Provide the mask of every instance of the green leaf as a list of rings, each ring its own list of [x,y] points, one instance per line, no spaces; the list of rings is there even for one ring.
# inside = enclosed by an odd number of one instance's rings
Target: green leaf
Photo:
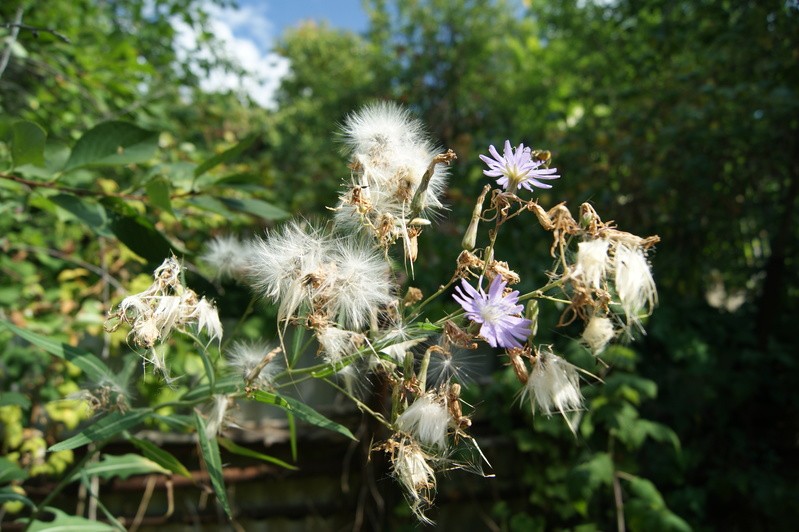
[[[3,392],[0,396],[0,407],[5,406],[19,406],[25,409],[29,407],[31,403],[29,398],[25,395],[17,392]]]
[[[211,394],[231,394],[236,392],[240,389],[244,387],[244,381],[241,375],[236,374],[223,377],[216,382],[214,388],[214,393],[211,393],[211,388],[209,384],[204,384],[195,386],[181,397],[180,400],[190,402],[206,398],[210,398]]]
[[[280,220],[290,217],[289,213],[271,204],[261,200],[252,198],[218,198],[224,205],[231,209],[254,215],[264,219],[272,221]]]
[[[197,177],[205,173],[209,170],[219,165],[235,159],[255,141],[256,137],[255,135],[249,135],[237,144],[229,149],[208,159],[197,167],[194,172],[194,176]]]
[[[133,208],[127,205],[123,201],[116,198],[104,198],[102,201],[109,215],[110,227],[115,236],[132,251],[138,255],[152,263],[158,264],[171,255],[174,245],[168,241],[164,235],[154,227],[150,221],[136,212]],[[181,249],[176,249],[180,254],[185,252]]]
[[[173,455],[167,451],[162,449],[151,442],[133,437],[127,439],[142,452],[145,457],[166,469],[187,478],[192,478],[190,473],[186,467]]]
[[[108,220],[105,209],[100,204],[69,194],[62,193],[54,196],[47,197],[47,199],[71,214],[100,236],[112,237],[113,233],[108,229]]]
[[[228,209],[225,206],[222,202],[214,198],[207,196],[202,195],[194,197],[185,200],[187,203],[203,210],[211,212],[228,218],[235,215]]]
[[[573,498],[577,498],[585,500],[589,500],[596,491],[602,486],[608,486],[613,482],[614,466],[610,455],[606,453],[598,453],[585,462],[573,469],[570,473],[568,479],[568,487]]]
[[[86,166],[109,165],[122,165],[147,161],[153,156],[158,145],[158,133],[146,130],[132,124],[120,121],[110,121],[98,125],[87,132],[77,141],[64,168],[64,172]]]
[[[0,488],[0,504],[7,502],[21,502],[26,505],[30,507],[35,509],[36,505],[31,500],[24,496],[11,490],[12,489],[7,487],[5,488]]]
[[[47,507],[44,511],[55,515],[55,519],[44,521],[34,520],[28,528],[28,532],[99,532],[116,531],[115,528],[107,524],[87,519],[82,517],[69,515],[59,509],[51,507]]]
[[[18,167],[26,164],[30,164],[36,166],[45,166],[44,150],[46,137],[46,133],[44,129],[36,123],[28,121],[20,121],[13,124],[11,129],[12,133],[12,145],[11,154],[14,167]]]
[[[162,474],[168,474],[171,472],[157,463],[145,457],[131,453],[123,455],[104,455],[100,461],[85,466],[79,471],[74,474],[70,480],[73,481],[84,474],[88,476],[97,476],[104,479],[108,479],[117,477],[125,479],[132,475],[149,474],[155,473]]]
[[[353,440],[357,440],[349,429],[325,417],[307,405],[293,398],[280,396],[276,394],[264,391],[256,391],[252,398],[260,402],[277,406],[294,415],[298,418],[310,424],[324,428],[343,435]]]
[[[115,383],[115,374],[98,358],[92,354],[78,349],[69,345],[20,328],[0,318],[0,323],[12,332],[31,343],[43,349],[56,357],[69,361],[84,371],[88,378],[96,383],[109,381]]]
[[[227,438],[217,437],[218,442],[222,447],[231,452],[239,455],[254,458],[277,465],[284,468],[292,470],[297,470],[298,468],[279,459],[238,445]]]
[[[105,440],[114,436],[139,424],[147,415],[152,412],[148,409],[137,409],[125,413],[115,412],[109,414],[90,425],[76,435],[64,441],[58,443],[50,447],[48,451],[52,452],[64,450],[70,450],[95,441]]]
[[[0,484],[5,484],[17,480],[25,480],[29,475],[15,463],[5,458],[0,457]]]
[[[203,459],[209,474],[212,485],[219,501],[229,518],[233,519],[228,501],[223,478],[221,459],[218,445],[216,439],[209,439],[206,435],[206,427],[202,418],[195,409],[194,415],[196,427]]]
[[[665,508],[665,503],[659,491],[653,483],[649,480],[631,475],[625,475],[621,477],[629,482],[630,489],[634,496],[643,500],[651,507],[654,509]]]
[[[155,178],[146,185],[147,194],[152,204],[161,209],[172,214],[173,214],[170,197],[170,186],[166,179],[162,178]]]

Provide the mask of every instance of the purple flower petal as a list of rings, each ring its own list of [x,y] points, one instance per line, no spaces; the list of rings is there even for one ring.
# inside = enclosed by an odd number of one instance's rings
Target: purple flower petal
[[[453,297],[461,306],[464,310],[467,318],[474,322],[482,324],[480,334],[491,347],[521,347],[523,342],[529,337],[532,321],[517,315],[523,311],[523,305],[518,304],[519,291],[513,291],[505,296],[504,291],[507,283],[498,275],[491,283],[487,294],[481,289],[482,277],[478,282],[477,290],[464,280],[461,280],[461,286],[456,287]]]

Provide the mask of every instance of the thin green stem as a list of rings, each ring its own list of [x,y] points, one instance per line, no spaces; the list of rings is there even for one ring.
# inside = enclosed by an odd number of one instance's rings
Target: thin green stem
[[[253,295],[250,300],[245,310],[230,333],[226,335],[220,349],[221,352],[224,351],[230,341],[234,338],[245,321],[253,311],[255,304],[258,298],[257,296]]]
[[[345,389],[339,386],[334,382],[329,379],[325,378],[322,380],[337,390],[351,400],[360,411],[367,413],[390,430],[395,431],[396,429],[385,419],[383,415],[371,409],[364,403],[351,394]]]

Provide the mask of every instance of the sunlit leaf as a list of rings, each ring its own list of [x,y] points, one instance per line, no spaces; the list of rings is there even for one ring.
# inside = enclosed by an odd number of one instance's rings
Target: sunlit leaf
[[[30,532],[98,532],[117,531],[113,526],[100,522],[87,519],[82,517],[69,515],[61,510],[51,507],[46,507],[45,512],[56,515],[54,519],[45,521],[34,520],[27,529]]]
[[[147,161],[153,156],[158,145],[158,133],[146,130],[130,123],[119,121],[112,121],[99,124],[84,134],[76,143],[65,166],[64,171],[68,171],[85,166],[106,165],[122,165]]]

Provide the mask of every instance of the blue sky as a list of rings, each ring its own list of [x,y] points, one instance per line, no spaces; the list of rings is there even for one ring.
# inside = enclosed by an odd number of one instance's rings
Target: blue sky
[[[241,11],[263,18],[268,21],[271,26],[271,30],[268,40],[256,24],[249,27],[243,25],[238,29],[237,34],[257,41],[260,47],[266,47],[266,41],[276,39],[288,28],[293,27],[305,20],[325,21],[334,27],[360,32],[365,30],[367,26],[367,17],[360,0],[237,0]]]
[[[360,0],[238,0],[238,8],[227,8],[209,7],[209,28],[217,38],[217,44],[228,57],[239,63],[250,75],[243,77],[218,69],[206,74],[198,65],[197,73],[201,75],[200,87],[209,92],[233,90],[247,95],[260,106],[269,108],[274,106],[274,94],[282,79],[291,72],[289,61],[271,52],[275,42],[285,30],[308,20],[329,23],[332,27],[361,32],[367,28],[367,17]],[[179,49],[194,50],[198,42],[196,30],[176,20],[175,24]],[[194,53],[191,57],[186,51],[185,61],[203,59],[203,54]]]

